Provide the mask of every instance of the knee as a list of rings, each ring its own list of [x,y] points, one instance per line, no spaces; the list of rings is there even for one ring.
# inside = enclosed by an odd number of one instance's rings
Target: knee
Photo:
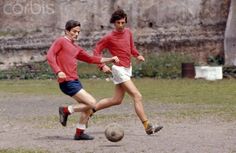
[[[94,99],[90,101],[90,105],[91,109],[95,108],[96,107],[96,103],[97,103],[95,99]]]
[[[138,92],[134,92],[136,93],[133,93],[133,98],[136,100],[141,101],[142,99],[142,94]]]

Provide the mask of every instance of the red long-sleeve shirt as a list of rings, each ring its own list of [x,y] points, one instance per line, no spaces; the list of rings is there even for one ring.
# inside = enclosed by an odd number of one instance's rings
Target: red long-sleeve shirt
[[[139,57],[139,53],[137,50],[134,45],[133,37],[131,31],[127,28],[126,28],[121,32],[117,31],[113,31],[105,36],[97,43],[95,48],[93,51],[94,55],[97,56],[101,56],[103,49],[108,49],[111,54],[118,57],[120,61],[119,63],[115,63],[115,65],[119,66],[130,67],[131,63],[131,56],[137,57],[138,55]],[[98,67],[100,67],[100,68],[105,65],[103,64],[99,64]]]
[[[75,80],[79,78],[77,72],[77,60],[80,60],[88,63],[101,64],[101,57],[91,56],[79,46],[75,44],[71,41],[64,37],[60,37],[54,41],[47,53],[46,57],[48,62],[55,74],[56,74],[61,71],[65,73],[66,75],[66,79],[59,79],[58,77],[58,82],[61,83],[61,82]]]

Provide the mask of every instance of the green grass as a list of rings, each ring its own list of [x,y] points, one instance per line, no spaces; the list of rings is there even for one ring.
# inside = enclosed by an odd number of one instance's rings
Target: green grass
[[[60,90],[59,90],[57,82],[54,80],[1,80],[0,83],[0,93],[19,93],[31,95],[55,95],[59,94]]]
[[[185,118],[186,116],[194,118],[200,118],[207,114],[210,115],[219,116],[223,119],[228,120],[236,120],[236,84],[235,80],[225,80],[216,81],[196,80],[186,79],[166,80],[144,79],[135,79],[134,82],[139,89],[143,96],[144,102],[148,105],[152,103],[156,103],[158,105],[176,105],[181,106],[180,108],[175,110],[174,108],[162,112],[158,112],[158,115],[162,115],[171,118]],[[11,94],[16,94],[39,95],[57,95],[64,96],[59,89],[56,80],[9,80],[7,81],[0,81],[0,94],[5,96]],[[113,95],[114,86],[112,82],[108,82],[103,79],[102,80],[88,79],[82,79],[81,81],[85,89],[95,97],[98,99],[106,97],[109,97]],[[93,121],[98,122],[108,119],[103,116],[99,116]],[[55,117],[50,118],[46,120],[56,121]],[[131,99],[126,97],[126,101],[131,101]],[[49,128],[51,125],[49,122]]]
[[[190,80],[186,79],[166,80],[144,79],[135,79],[134,82],[142,94],[145,101],[148,101],[162,103],[167,103],[190,104],[219,104],[235,106],[236,104],[236,84],[235,80],[208,81],[202,80]],[[1,80],[0,83],[0,93],[21,93],[31,95],[61,95],[61,92],[56,81],[57,80],[9,80],[5,81]],[[81,81],[85,89],[86,90],[96,97],[103,97],[112,96],[114,88],[113,82],[108,82],[103,79],[99,80],[91,79],[92,80],[85,79],[87,80],[82,79]]]
[[[194,80],[183,79],[175,80],[159,80],[145,79],[143,80],[139,80],[135,81],[135,83],[142,93],[145,99],[159,102],[170,103],[182,103],[187,104],[185,103],[196,104],[213,104],[236,105],[236,84],[235,80],[224,80],[218,81]]]
[[[50,152],[45,150],[39,149],[30,149],[20,148],[14,149],[10,148],[12,149],[0,149],[0,153],[50,153]]]

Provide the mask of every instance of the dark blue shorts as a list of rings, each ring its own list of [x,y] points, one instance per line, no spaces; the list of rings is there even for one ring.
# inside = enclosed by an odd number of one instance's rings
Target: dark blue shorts
[[[74,81],[69,81],[63,82],[59,84],[61,91],[65,94],[71,96],[73,96],[83,88],[82,83],[81,85],[80,81],[76,80]]]

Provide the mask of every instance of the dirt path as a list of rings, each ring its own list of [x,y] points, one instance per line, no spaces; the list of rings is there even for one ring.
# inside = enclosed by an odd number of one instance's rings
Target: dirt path
[[[152,136],[148,136],[144,133],[143,128],[134,113],[132,104],[126,102],[126,103],[97,113],[97,116],[101,116],[96,123],[91,123],[87,131],[87,132],[96,137],[94,141],[73,141],[74,127],[74,120],[69,120],[68,127],[64,128],[57,122],[57,113],[58,106],[63,105],[65,101],[71,104],[71,99],[64,96],[51,97],[18,95],[6,96],[0,93],[0,148],[39,148],[53,152],[59,153],[63,153],[67,152],[72,153],[140,153],[198,153],[236,153],[236,121],[228,122],[219,121],[217,118],[212,118],[206,117],[199,120],[185,120],[177,121],[168,119],[164,114],[159,117],[152,115],[150,120],[155,120],[159,119],[164,126],[164,129],[159,133]],[[104,134],[104,127],[113,121],[115,121],[123,126],[125,131],[125,136],[123,140],[117,143],[113,143],[106,140]],[[173,109],[178,109],[178,107],[169,105],[153,105],[145,104],[146,111],[155,114],[161,112],[170,111]],[[122,114],[122,118],[117,117],[117,116],[113,114],[118,114]]]

